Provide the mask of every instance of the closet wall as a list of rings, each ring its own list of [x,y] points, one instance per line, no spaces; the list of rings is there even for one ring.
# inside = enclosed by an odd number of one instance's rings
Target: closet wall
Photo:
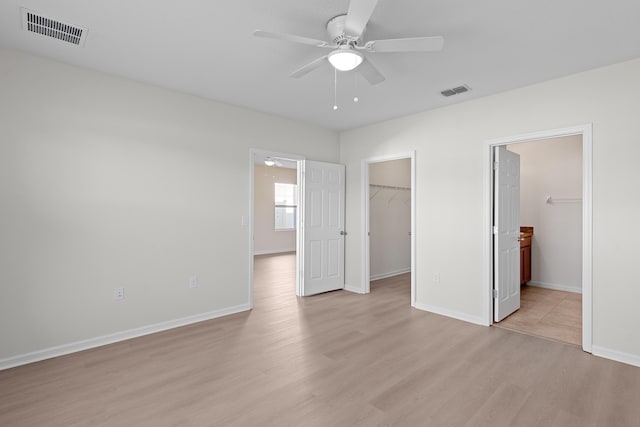
[[[373,280],[409,272],[411,264],[411,247],[410,243],[411,217],[411,193],[410,189],[411,181],[411,163],[410,158],[369,164],[370,228],[370,275]]]

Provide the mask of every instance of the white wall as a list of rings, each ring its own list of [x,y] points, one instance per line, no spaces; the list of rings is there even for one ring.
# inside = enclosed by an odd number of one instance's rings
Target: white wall
[[[254,198],[255,202],[254,207],[254,254],[264,254],[294,251],[296,250],[296,230],[275,231],[274,187],[274,183],[282,183],[297,184],[297,170],[293,169],[276,167],[269,167],[265,165],[256,165],[254,175]]]
[[[529,284],[581,293],[582,285],[582,202],[563,202],[561,198],[573,198],[578,199],[582,197],[582,136],[571,136],[509,145],[507,149],[520,155],[521,173],[521,225],[534,226],[534,235],[532,241],[532,280]],[[545,199],[549,195],[560,200],[556,203],[546,203]]]
[[[404,273],[410,271],[411,261],[410,235],[408,234],[411,230],[411,192],[407,190],[382,189],[373,187],[369,189],[370,201],[370,275],[372,280]],[[388,161],[372,163],[369,166],[369,183],[374,184],[411,189],[411,159],[400,159]]]
[[[248,308],[249,228],[241,226],[241,216],[249,216],[250,147],[300,154],[319,161],[338,161],[338,134],[307,125],[67,65],[0,48],[0,286],[0,366],[9,364],[15,358],[35,351],[34,358],[46,349],[190,316],[209,315]],[[117,303],[113,297],[115,287],[124,287],[126,299]],[[200,288],[188,289],[188,277],[196,273]]]
[[[482,323],[487,317],[484,308],[488,293],[483,284],[484,218],[484,176],[486,141],[533,132],[593,123],[593,348],[601,354],[606,352],[640,363],[640,336],[635,328],[628,326],[640,324],[640,288],[637,284],[638,250],[629,241],[630,231],[635,230],[640,213],[640,194],[633,186],[640,181],[640,169],[637,164],[640,153],[640,59],[627,62],[495,95],[381,123],[341,133],[341,159],[349,172],[347,183],[347,228],[351,231],[346,248],[347,282],[350,287],[361,289],[361,246],[360,168],[362,159],[416,150],[416,290],[417,306]],[[440,273],[440,283],[432,281],[435,273]]]

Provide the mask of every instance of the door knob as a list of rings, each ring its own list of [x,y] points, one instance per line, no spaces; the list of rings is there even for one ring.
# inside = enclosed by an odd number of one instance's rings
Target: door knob
[[[345,231],[340,231],[340,235],[345,236],[347,235],[347,232]]]

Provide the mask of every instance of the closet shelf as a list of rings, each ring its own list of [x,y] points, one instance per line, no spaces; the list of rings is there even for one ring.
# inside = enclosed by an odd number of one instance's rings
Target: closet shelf
[[[549,195],[548,194],[545,198],[545,202],[548,204],[559,203],[578,203],[582,202],[583,199],[580,197],[553,197]]]
[[[395,186],[381,185],[375,184],[371,184],[368,186],[375,188],[383,189],[396,190],[403,190],[408,191],[412,188],[408,187]]]
[[[377,190],[368,198],[371,200],[376,197],[376,196],[380,191],[385,190],[393,190],[397,192],[402,191],[409,191],[412,189],[409,187],[394,186],[384,185],[374,184],[370,184],[369,187]]]

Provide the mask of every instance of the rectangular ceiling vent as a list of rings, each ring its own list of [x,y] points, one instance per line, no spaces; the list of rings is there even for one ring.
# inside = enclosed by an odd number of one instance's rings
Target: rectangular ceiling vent
[[[463,85],[451,89],[447,89],[441,92],[443,96],[447,97],[462,93],[469,91],[470,89],[467,85]]]
[[[50,37],[78,46],[83,46],[87,33],[87,29],[66,23],[46,17],[36,12],[22,8],[22,16],[23,28],[28,31]]]

